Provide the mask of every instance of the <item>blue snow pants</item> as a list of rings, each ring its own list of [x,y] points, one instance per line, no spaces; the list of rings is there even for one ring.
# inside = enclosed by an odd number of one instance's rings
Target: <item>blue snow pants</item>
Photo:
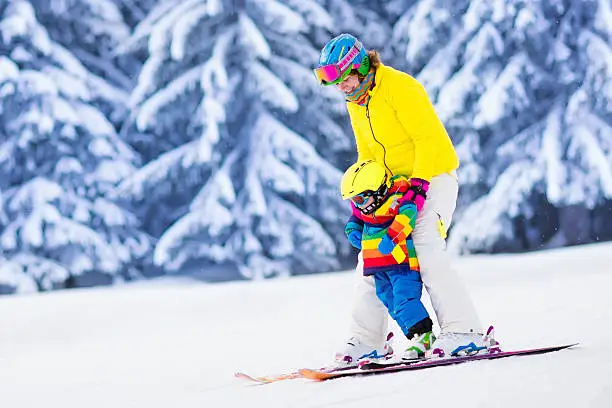
[[[408,335],[409,330],[413,325],[430,316],[421,301],[422,283],[420,273],[413,271],[390,271],[388,272],[378,272],[373,275],[375,282],[377,296],[387,308],[391,316],[398,324],[405,335]]]

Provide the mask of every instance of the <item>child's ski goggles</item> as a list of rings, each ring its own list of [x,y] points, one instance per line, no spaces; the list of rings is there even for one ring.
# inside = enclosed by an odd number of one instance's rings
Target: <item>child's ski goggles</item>
[[[365,191],[350,198],[350,199],[353,203],[355,206],[360,208],[364,206],[368,201],[371,196],[373,195],[373,191]]]
[[[350,72],[350,64],[360,52],[362,48],[361,42],[356,41],[347,54],[337,63],[321,66],[313,70],[316,77],[320,85],[330,85],[338,83],[345,79]],[[353,67],[358,68],[358,65]]]

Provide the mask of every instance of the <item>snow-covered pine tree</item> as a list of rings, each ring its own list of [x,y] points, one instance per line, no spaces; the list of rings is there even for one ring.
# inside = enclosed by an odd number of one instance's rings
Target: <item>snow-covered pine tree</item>
[[[463,20],[470,4],[470,0],[421,0],[411,4],[398,19],[394,26],[392,39],[387,44],[395,58],[395,65],[419,79],[428,91],[455,145],[461,160],[461,190],[458,209],[459,213],[471,200],[484,194],[488,189],[483,180],[485,162],[481,158],[479,134],[472,127],[469,117],[458,107],[458,114],[450,118],[445,111],[445,104],[451,104],[457,100],[457,104],[468,109],[471,103],[468,99],[465,103],[460,98],[467,92],[474,91],[474,80],[478,78],[463,74],[459,70],[466,61],[459,59],[464,52],[468,59],[471,51],[465,49],[473,35],[472,31],[465,30]],[[494,52],[494,48],[490,44],[484,44],[482,53]],[[439,92],[446,83],[451,85],[442,97]],[[465,72],[472,73],[468,67]]]
[[[462,205],[450,242],[453,250],[470,252],[531,249],[612,238],[612,230],[601,226],[603,218],[609,226],[612,215],[609,210],[612,193],[612,170],[610,96],[611,61],[610,22],[610,4],[607,0],[569,1],[479,0],[452,2],[444,0],[423,0],[408,10],[395,26],[394,39],[404,41],[408,64],[433,96],[439,113],[457,144],[462,161]]]
[[[155,263],[168,271],[202,271],[207,279],[212,279],[218,268],[204,268],[207,264],[226,265],[247,279],[335,269],[339,260],[349,252],[342,230],[349,209],[339,199],[338,188],[341,172],[329,163],[351,151],[352,134],[348,133],[343,97],[333,89],[320,89],[310,70],[318,58],[319,44],[314,45],[312,37],[328,38],[334,21],[317,2],[296,0],[278,1],[249,0],[239,1],[186,0],[162,2],[137,26],[131,39],[120,52],[137,52],[144,41],[150,53],[131,98],[132,114],[122,133],[146,158],[148,163],[121,183],[115,194],[130,200],[147,224],[149,231],[160,238],[155,251]],[[230,279],[237,276],[227,271],[219,279]]]
[[[92,100],[115,127],[119,127],[127,115],[126,106],[129,91],[134,87],[134,79],[142,66],[137,56],[117,56],[113,51],[130,36],[130,27],[126,21],[122,11],[134,18],[133,14],[138,12],[138,5],[131,2],[125,2],[126,6],[131,5],[132,9],[122,9],[123,1],[119,0],[31,0],[39,23],[44,26],[52,40],[69,50],[91,74],[88,83]]]
[[[328,11],[334,22],[334,35],[345,32],[355,35],[362,40],[365,46],[369,49],[374,49],[379,50],[382,54],[388,48],[387,45],[392,33],[393,20],[397,18],[397,12],[405,6],[406,0],[387,2],[389,1],[347,0],[319,0],[319,2],[324,9]],[[330,39],[329,33],[324,33],[323,38],[317,38],[319,44],[322,46]]]
[[[136,26],[147,17],[148,13],[159,3],[159,0],[113,0],[121,12],[124,20],[128,26],[132,28]]]
[[[18,293],[25,293],[37,291],[37,285],[35,279],[31,276],[25,273],[21,264],[5,258],[0,253],[0,295]]]
[[[134,267],[150,252],[150,238],[139,230],[139,222],[136,217],[105,198],[105,194],[120,180],[133,172],[139,160],[130,147],[119,139],[113,127],[93,102],[91,96],[97,92],[89,85],[103,81],[87,70],[66,48],[51,40],[45,28],[37,22],[35,10],[28,0],[0,1],[0,188],[3,192],[3,215],[0,242],[5,257],[11,265],[11,279],[0,284],[18,291],[35,288],[42,290],[112,282],[117,279],[130,278],[139,273]],[[6,269],[2,276],[7,277]]]

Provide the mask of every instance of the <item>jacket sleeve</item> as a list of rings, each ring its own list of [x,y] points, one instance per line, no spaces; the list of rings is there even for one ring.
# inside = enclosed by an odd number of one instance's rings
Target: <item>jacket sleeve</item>
[[[345,226],[345,233],[347,237],[352,231],[356,231],[363,232],[363,221],[354,215],[351,215],[351,216],[348,220]]]
[[[430,181],[435,172],[434,167],[439,151],[448,140],[448,136],[444,127],[437,115],[433,106],[423,86],[415,79],[407,75],[395,75],[393,79],[393,85],[388,96],[389,101],[396,111],[398,119],[406,131],[412,138],[415,148],[415,158],[411,177],[424,179]]]
[[[396,245],[403,241],[411,234],[415,226],[417,216],[418,212],[415,204],[409,200],[400,204],[399,210],[392,223],[387,230],[389,236]]]
[[[375,156],[371,151],[364,136],[362,131],[356,124],[357,121],[353,117],[359,113],[354,111],[354,108],[351,103],[347,103],[347,106],[352,128],[355,136],[356,146],[358,154],[357,161],[368,160],[375,160]]]

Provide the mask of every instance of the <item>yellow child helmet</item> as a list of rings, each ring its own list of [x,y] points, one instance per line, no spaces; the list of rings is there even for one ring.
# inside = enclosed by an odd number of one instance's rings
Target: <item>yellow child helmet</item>
[[[346,200],[359,194],[366,192],[370,192],[374,195],[384,196],[389,188],[387,173],[385,167],[381,164],[372,160],[363,160],[354,164],[347,169],[342,178],[341,185],[341,191],[342,199]]]

